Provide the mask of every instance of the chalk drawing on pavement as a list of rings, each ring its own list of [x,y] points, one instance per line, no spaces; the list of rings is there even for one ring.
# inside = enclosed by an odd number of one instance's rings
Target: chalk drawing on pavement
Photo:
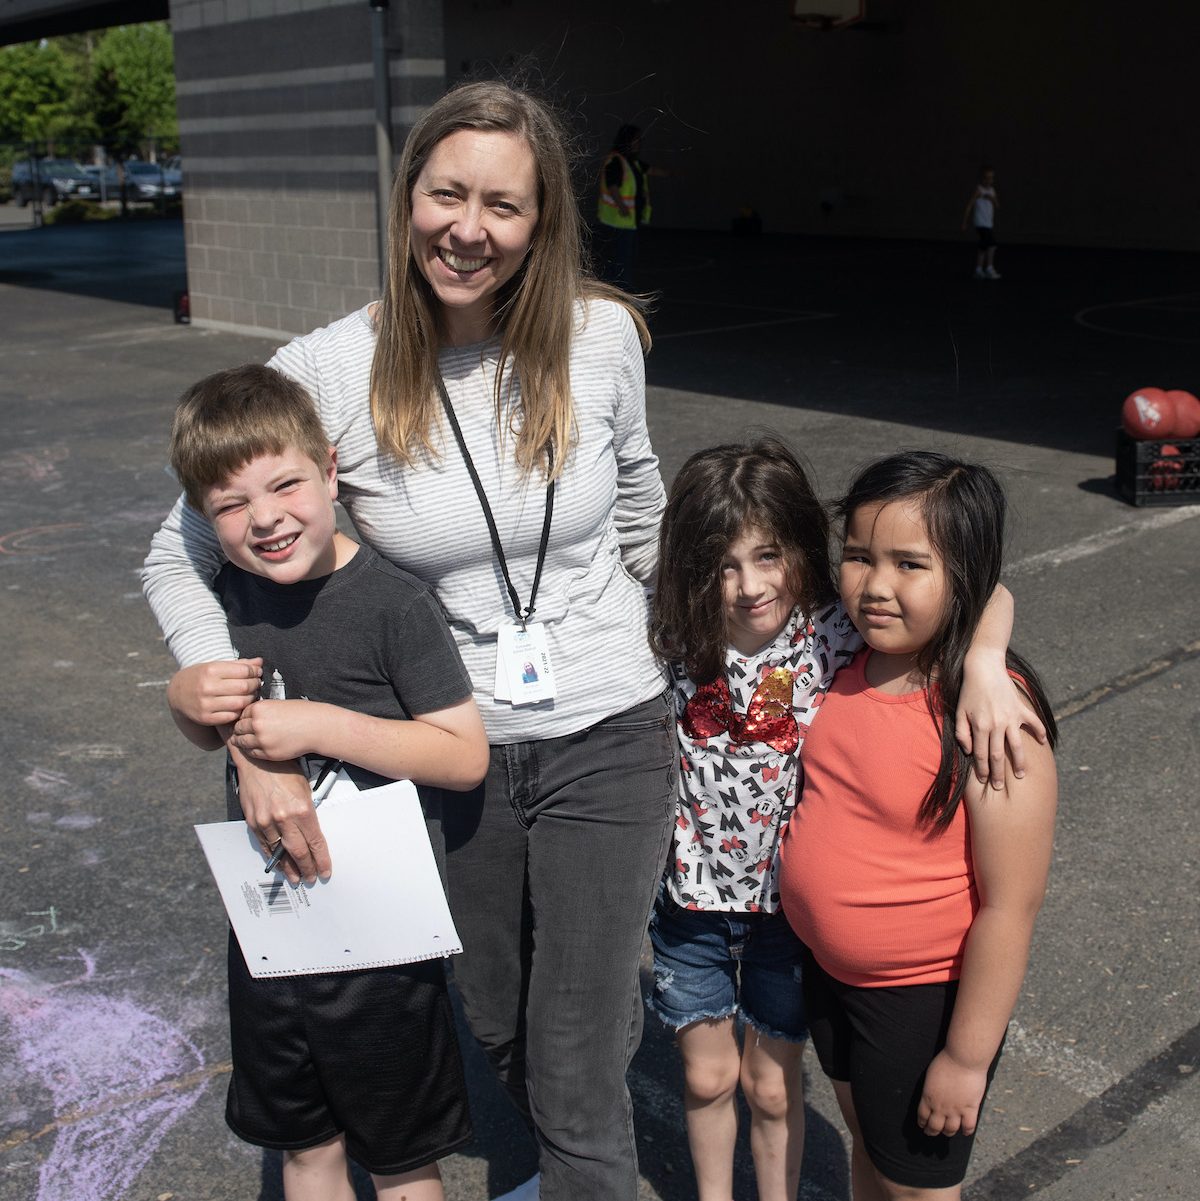
[[[0,554],[15,555],[43,555],[65,550],[76,549],[87,545],[87,541],[71,532],[84,529],[83,523],[60,523],[52,525],[30,527],[0,535]]]
[[[6,1044],[5,1059],[51,1098],[52,1118],[34,1129],[16,1130],[0,1143],[0,1154],[50,1140],[39,1167],[36,1201],[120,1201],[172,1127],[191,1109],[212,1077],[228,1070],[228,1065],[207,1065],[201,1052],[182,1031],[127,996],[108,995],[101,989],[92,955],[80,949],[83,973],[57,984],[13,968],[0,967],[0,1035]]]

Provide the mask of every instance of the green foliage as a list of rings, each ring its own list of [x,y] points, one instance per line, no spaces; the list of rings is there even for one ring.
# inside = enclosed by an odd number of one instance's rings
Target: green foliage
[[[75,151],[83,144],[99,142],[116,158],[144,153],[148,139],[154,139],[166,154],[178,149],[178,127],[175,109],[173,50],[169,29],[164,21],[137,25],[112,27],[98,34],[86,33],[0,48],[0,141],[45,143],[46,152]]]
[[[0,48],[0,139],[11,141],[42,141],[52,143],[60,139],[73,137],[77,130],[77,113],[73,111],[72,99],[83,89],[76,67],[52,40],[40,43],[28,43]]]
[[[117,207],[106,207],[79,200],[68,200],[43,212],[43,225],[69,225],[110,221],[122,219],[122,215]]]
[[[43,223],[47,225],[58,225],[79,224],[83,223],[89,219],[89,211],[97,206],[78,200],[68,200],[45,210],[43,216]]]
[[[153,137],[173,145],[178,143],[178,127],[175,107],[173,51],[170,35],[165,23],[158,22],[140,25],[114,27],[105,31],[92,58],[94,115],[103,143],[121,155],[135,152],[144,138]]]

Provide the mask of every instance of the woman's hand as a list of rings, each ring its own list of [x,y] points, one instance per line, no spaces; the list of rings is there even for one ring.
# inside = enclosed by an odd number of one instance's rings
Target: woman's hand
[[[228,725],[236,721],[246,706],[258,697],[261,685],[262,659],[246,659],[213,661],[181,669],[172,677],[167,690],[167,701],[172,713],[196,724],[206,726]]]
[[[321,753],[320,741],[322,725],[327,723],[324,713],[329,706],[303,700],[258,700],[246,706],[234,725],[230,743],[251,758],[278,762],[295,759],[304,754]]]
[[[969,1068],[957,1063],[944,1048],[933,1060],[927,1070],[917,1115],[918,1124],[925,1134],[932,1136],[939,1135],[972,1134],[975,1130],[980,1106],[986,1089],[987,1070]]]
[[[1006,745],[1015,777],[1021,779],[1027,770],[1022,728],[1026,728],[1038,743],[1046,744],[1046,728],[1027,698],[1008,673],[1003,657],[983,650],[967,653],[954,733],[964,752],[974,759],[976,774],[981,782],[989,782],[994,789],[1005,787]]]
[[[248,758],[230,739],[229,748],[238,772],[239,800],[247,825],[257,838],[265,856],[269,856],[281,841],[286,853],[279,866],[291,883],[330,878],[332,867],[328,846],[319,825],[308,780],[294,760],[279,762]]]

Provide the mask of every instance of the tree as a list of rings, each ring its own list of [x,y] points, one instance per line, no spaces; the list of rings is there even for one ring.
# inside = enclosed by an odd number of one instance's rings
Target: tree
[[[165,22],[154,22],[140,25],[114,27],[104,32],[92,56],[94,115],[101,141],[112,150],[126,155],[138,149],[143,139],[152,138],[175,145],[179,136],[175,105],[173,50],[169,30]]]
[[[144,142],[151,138],[172,150],[178,147],[178,126],[175,109],[173,52],[170,34],[165,21],[139,25],[114,27],[99,33],[82,33],[0,48],[0,142],[40,142],[48,152],[80,153],[84,145],[98,141],[120,159],[143,151]]]
[[[53,142],[76,136],[78,116],[73,101],[83,92],[83,83],[74,66],[52,40],[38,43],[26,43],[0,48],[0,140]]]

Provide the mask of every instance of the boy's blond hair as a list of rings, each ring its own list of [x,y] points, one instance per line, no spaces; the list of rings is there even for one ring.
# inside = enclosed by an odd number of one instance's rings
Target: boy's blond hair
[[[323,468],[327,463],[330,444],[308,392],[301,385],[269,367],[249,364],[215,373],[197,382],[183,394],[176,409],[170,440],[170,462],[190,505],[203,513],[206,490],[222,484],[254,458],[267,454],[277,455],[294,448]]]

